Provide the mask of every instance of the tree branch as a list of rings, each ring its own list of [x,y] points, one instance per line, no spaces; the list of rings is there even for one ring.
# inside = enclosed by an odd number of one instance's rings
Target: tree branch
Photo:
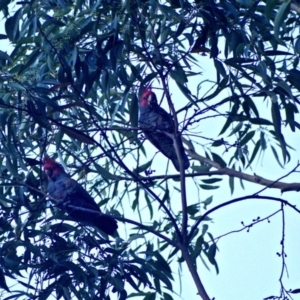
[[[234,177],[254,183],[259,184],[265,186],[269,188],[275,188],[281,190],[282,193],[289,191],[295,191],[300,192],[300,183],[286,183],[275,180],[276,181],[269,180],[257,175],[250,175],[233,169],[221,166],[220,164],[198,154],[193,150],[187,150],[188,155],[202,163],[207,164],[219,170],[220,174],[218,175],[226,175]],[[299,162],[294,169],[290,173],[294,172],[300,166]],[[187,144],[191,142],[186,141]]]
[[[237,198],[223,203],[212,208],[202,215],[192,227],[188,237],[189,240],[193,236],[194,232],[201,222],[205,220],[206,217],[215,211],[221,208],[225,207],[234,203],[240,202],[245,200],[249,200],[256,199],[265,200],[276,201],[284,204],[290,207],[300,214],[300,210],[296,208],[296,206],[291,204],[286,200],[281,199],[276,197],[264,196],[260,196],[256,194],[251,195]]]
[[[181,249],[182,255],[186,262],[189,270],[191,274],[198,291],[198,295],[204,300],[210,300],[210,298],[207,293],[198,274],[196,267],[196,266],[192,261],[191,257],[187,249],[185,244]]]

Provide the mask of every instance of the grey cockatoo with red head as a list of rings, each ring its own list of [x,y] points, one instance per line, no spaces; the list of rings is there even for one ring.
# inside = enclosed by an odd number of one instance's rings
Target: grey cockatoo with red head
[[[177,155],[175,147],[175,139],[173,138],[175,133],[175,128],[173,119],[171,115],[158,105],[157,98],[154,92],[150,88],[146,88],[143,92],[140,98],[139,103],[139,126],[142,130],[146,138],[164,155],[171,160],[176,170],[180,171],[179,161]],[[184,169],[189,168],[190,164],[188,158],[186,154],[179,134],[177,134],[177,144],[180,156],[183,161]]]
[[[64,211],[75,221],[94,226],[109,235],[113,235],[116,231],[118,227],[116,220],[110,216],[102,213],[99,207],[87,191],[76,181],[69,176],[64,170],[62,166],[50,157],[44,157],[43,163],[44,171],[48,179],[48,192],[51,198],[52,199],[57,201],[58,207]],[[94,211],[90,213],[88,210]]]

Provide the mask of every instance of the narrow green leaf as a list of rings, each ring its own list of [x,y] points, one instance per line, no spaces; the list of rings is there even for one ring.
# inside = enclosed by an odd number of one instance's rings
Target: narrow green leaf
[[[272,15],[272,13],[277,4],[277,1],[271,0],[267,0],[266,2],[265,11],[266,17],[269,19],[271,19]]]
[[[126,241],[129,243],[133,241],[141,238],[144,239],[144,235],[142,234],[131,234],[129,239]]]
[[[268,56],[274,56],[285,55],[283,56],[290,55],[294,55],[293,53],[285,52],[286,51],[274,50],[266,50],[268,51],[264,51],[264,54]],[[276,3],[275,1],[271,0],[272,2]]]
[[[261,145],[260,144],[260,139],[256,144],[253,151],[252,155],[248,164],[247,167],[248,168],[251,164],[256,156]]]
[[[231,117],[228,117],[220,133],[218,134],[221,135],[225,132],[226,132],[226,131],[229,127],[233,121]]]
[[[11,174],[12,175],[15,177],[18,177],[18,170],[17,165],[16,165],[14,160],[12,161],[7,155],[6,160],[6,166],[8,170]]]
[[[156,251],[154,252],[154,256],[155,256],[160,267],[159,269],[160,271],[163,270],[168,273],[168,277],[172,278],[172,274],[171,276],[172,271],[170,267],[168,262],[166,260],[159,252],[160,251]]]
[[[289,124],[292,131],[295,132],[295,116],[294,114],[298,112],[297,107],[292,103],[290,102],[285,105],[286,115],[286,120],[288,124]]]
[[[147,295],[142,299],[145,300],[155,300],[156,298],[156,292],[152,293],[149,293],[148,291]]]
[[[290,87],[285,81],[282,80],[276,83],[276,85],[280,87],[288,94],[291,99],[293,99],[293,97],[294,97]]]
[[[243,126],[243,122],[239,122],[233,129],[229,135],[230,136],[231,136],[236,133],[240,131]]]
[[[141,86],[143,86],[147,84],[149,82],[150,82],[157,77],[158,73],[157,72],[153,72],[153,73],[148,74],[143,80],[141,83]]]
[[[104,178],[112,180],[118,180],[118,176],[115,175],[111,173],[106,169],[94,162],[94,165],[98,173],[101,174]]]
[[[267,149],[267,144],[265,138],[265,134],[262,130],[260,133],[260,141],[261,147],[263,151]]]
[[[253,112],[258,119],[259,117],[259,113],[257,108],[255,104],[251,98],[252,97],[246,96],[242,97],[244,98],[244,101],[247,105]]]
[[[140,291],[138,286],[131,277],[129,273],[128,275],[125,271],[124,277],[125,275],[126,282],[130,284],[137,292],[141,292]]]
[[[217,189],[220,187],[218,186],[204,185],[200,184],[199,186],[201,186],[199,187],[205,190],[210,190]]]
[[[252,124],[259,125],[272,125],[274,124],[270,121],[262,118],[251,118],[250,121]]]
[[[146,190],[145,193],[145,198],[147,205],[148,210],[149,208],[150,218],[151,220],[153,217],[153,207],[151,201],[151,199],[150,199],[148,194]]]
[[[216,254],[217,247],[215,243],[212,243],[214,244],[210,244],[212,245],[210,246],[207,254],[208,254],[207,256],[211,264],[214,265],[216,264],[215,256]]]
[[[213,148],[214,147],[216,147],[223,146],[225,143],[223,139],[220,139],[215,141],[212,143]]]
[[[193,165],[192,168],[194,172],[208,172],[211,168],[212,167],[207,165],[203,165],[197,166],[199,165]]]
[[[19,34],[19,22],[22,15],[22,8],[20,8],[20,9],[16,11],[14,15],[6,20],[5,25],[5,29],[8,37],[11,41],[15,41],[18,38]],[[0,2],[2,2],[1,0]]]
[[[0,3],[0,11],[4,9],[5,8],[7,8],[8,4],[12,1],[10,0],[1,0]]]
[[[118,276],[112,276],[110,280],[114,287],[117,291],[123,291],[124,289],[124,281]]]
[[[197,203],[195,204],[194,204],[187,206],[187,213],[191,216],[195,216],[199,211],[199,204]]]
[[[291,0],[286,0],[288,1],[284,1],[280,6],[277,12],[274,22],[274,34],[277,40],[280,41],[279,32],[280,28],[288,14],[289,13]]]
[[[173,297],[170,297],[172,296],[164,292],[163,295],[163,299],[166,300],[173,300]]]
[[[211,204],[213,200],[213,196],[208,197],[206,200],[199,202],[202,203],[203,203],[203,207],[206,211],[208,205],[210,205]]]
[[[122,102],[123,101],[118,101],[114,108],[114,110],[111,116],[110,126],[111,124],[111,127],[114,123],[116,115],[119,110],[120,106]]]
[[[297,54],[300,54],[300,38],[299,36],[296,40],[296,42],[294,46],[294,49]]]
[[[155,289],[157,292],[157,293],[161,294],[161,288],[160,281],[158,276],[154,276],[154,281]]]
[[[218,59],[214,59],[214,64],[216,69],[223,77],[224,79],[227,76],[226,71],[223,65]]]
[[[130,103],[130,110],[129,108],[130,118],[131,126],[134,127],[138,127],[138,99],[135,93],[134,92],[132,99]],[[137,138],[138,131],[136,129],[134,132],[134,137]]]
[[[247,144],[248,142],[249,141],[254,137],[255,133],[255,131],[251,131],[249,132],[243,137],[239,143],[240,146],[243,146]]]
[[[38,62],[39,56],[42,54],[40,49],[39,48],[35,50],[29,55],[29,56],[27,61],[25,65],[21,67],[20,71],[19,69],[18,75],[22,75],[27,69],[31,67]]]
[[[165,43],[170,36],[172,32],[170,28],[168,27],[160,27],[162,28],[160,36],[160,43],[163,44]],[[149,33],[151,34],[151,37],[155,37],[154,36],[152,33],[152,27],[150,31],[149,29]]]
[[[74,128],[69,127],[64,125],[65,126],[61,126],[61,130],[70,137],[78,140],[83,143],[92,145],[96,142],[94,140],[87,135],[83,133],[84,132],[78,130]]]
[[[35,290],[36,288],[34,286],[30,285],[27,283],[23,282],[19,280],[18,279],[18,283],[20,283],[20,284],[28,289],[30,289]],[[41,255],[40,253],[39,255]]]
[[[123,97],[122,102],[120,106],[120,111],[122,115],[124,115],[125,107],[127,103],[129,94],[128,91],[126,91],[123,93]]]
[[[200,180],[204,183],[207,184],[211,184],[222,181],[224,179],[218,178],[212,178],[210,179],[206,179]]]
[[[65,23],[61,21],[46,14],[43,14],[43,19],[44,19],[50,23],[50,24],[54,24],[58,26],[59,27],[66,26],[66,24]]]
[[[140,166],[133,170],[133,172],[138,173],[144,172],[146,170],[150,167],[152,163],[152,158],[151,160],[144,164]]]
[[[298,89],[299,92],[300,90],[300,71],[296,69],[292,69],[288,71],[287,79],[294,87]]]
[[[178,83],[179,83],[183,85],[188,81],[186,76],[182,69],[180,68],[175,69],[174,71],[170,71],[170,76]]]
[[[243,190],[245,190],[244,183],[243,185],[243,180],[241,177],[240,179],[239,182],[240,180],[240,185]],[[244,171],[239,167],[239,171],[242,172]]]
[[[231,65],[235,67],[238,65],[236,64],[244,64],[253,63],[257,61],[254,59],[247,58],[243,58],[239,57],[240,58],[230,58],[225,60],[224,63],[227,64]]]
[[[13,89],[17,90],[22,91],[26,90],[25,87],[18,83],[14,82],[10,82],[6,84],[7,87],[11,87]]]
[[[234,176],[229,176],[229,185],[231,193],[231,195],[233,195],[234,189]]]
[[[170,192],[167,184],[165,191],[163,198],[162,197],[162,202],[163,202],[167,201],[169,204],[170,198]]]
[[[175,37],[179,37],[183,32],[187,25],[186,20],[181,20],[178,27],[175,35],[177,36]]]
[[[272,101],[272,105],[271,109],[273,122],[275,133],[277,138],[280,143],[283,157],[284,162],[286,161],[287,153],[286,144],[284,138],[284,137],[281,132],[281,116],[278,103]]]
[[[152,271],[154,277],[156,277],[166,285],[169,290],[172,290],[172,284],[168,277],[165,275],[167,274],[160,271],[159,272],[157,271]]]
[[[0,59],[3,59],[9,61],[11,64],[12,60],[8,54],[7,53],[0,50]]]
[[[272,146],[271,145],[271,149],[276,160],[279,165],[283,168],[283,166],[280,161],[277,153],[274,147]]]
[[[213,161],[217,162],[221,167],[226,167],[227,165],[225,161],[218,155],[217,154],[212,152],[211,154],[213,159]]]

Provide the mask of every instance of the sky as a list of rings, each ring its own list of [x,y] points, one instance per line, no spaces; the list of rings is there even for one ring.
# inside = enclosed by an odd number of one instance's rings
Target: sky
[[[252,227],[249,232],[245,231],[231,234],[219,240],[218,245],[219,251],[216,256],[220,271],[218,276],[212,266],[209,272],[199,262],[199,272],[209,295],[217,300],[241,299],[246,300],[258,300],[273,295],[277,296],[280,288],[279,279],[282,264],[281,259],[275,254],[281,251],[282,215],[278,214],[270,219],[270,223],[264,221]],[[246,224],[251,224],[253,219],[266,217],[279,209],[281,204],[268,201],[254,199],[237,203],[218,210],[211,215],[213,223],[209,224],[209,229],[215,237],[242,228],[241,220]],[[286,260],[289,276],[284,287],[294,289],[300,287],[300,276],[299,272],[300,258],[299,252],[300,238],[297,234],[300,224],[299,215],[291,209],[285,208],[285,249],[287,256]],[[252,165],[252,169],[248,168],[245,172],[251,175],[255,174],[271,180],[275,180],[285,175],[296,166],[300,158],[297,151],[291,151],[292,160],[283,169],[278,165],[269,148],[263,156]],[[223,182],[220,189],[213,193],[214,197],[212,206],[240,197],[253,194],[259,191],[264,187],[244,181],[245,190],[239,187],[239,180],[235,180],[235,192],[231,195],[228,184],[228,177],[223,177]],[[270,196],[279,197],[287,200],[291,203],[298,204],[299,193],[292,192],[281,194],[280,190],[269,189],[262,194]],[[214,78],[214,69],[211,61],[206,57],[198,57],[203,70],[203,77]],[[283,133],[288,144],[295,149],[299,149],[300,145],[299,133],[294,133],[284,129]],[[271,120],[268,105],[262,102],[260,106],[260,115]],[[212,130],[211,122],[200,122],[201,132],[211,132]],[[287,182],[297,182],[298,173],[295,173],[282,181]],[[224,122],[214,119],[214,128],[218,133]],[[189,288],[187,294],[182,295],[184,300],[195,296],[195,291]],[[212,194],[210,192],[202,191],[203,199]],[[226,160],[226,153],[221,156]],[[300,121],[299,114],[295,120]],[[294,299],[300,299],[300,296],[295,296]],[[212,137],[217,136],[212,132]]]
[[[272,295],[278,295],[280,289],[279,280],[282,264],[282,259],[275,254],[281,252],[282,226],[282,215],[279,213],[273,217],[252,227],[248,233],[246,230],[228,235],[220,239],[217,244],[218,250],[216,257],[220,271],[217,276],[213,266],[208,263],[210,271],[198,259],[198,265],[199,273],[209,295],[217,300],[259,300]],[[223,208],[210,215],[214,219],[209,223],[209,231],[216,237],[235,230],[243,228],[241,221],[248,225],[257,217],[264,218],[279,209],[281,204],[263,200],[247,200]],[[300,237],[298,233],[300,226],[300,216],[290,208],[285,208],[285,250],[287,255],[286,260],[289,276],[285,281],[285,287],[293,289],[300,288],[300,257],[299,253],[300,245]],[[282,169],[275,160],[269,148],[268,151],[247,170],[248,174],[256,174],[271,180],[276,180],[291,171],[300,159],[300,155],[295,151],[291,150],[292,160]],[[228,183],[228,177],[224,177],[219,189],[212,191],[200,190],[201,201],[213,194],[213,202],[209,208],[238,197],[253,194],[259,191],[264,187],[255,184],[244,182],[245,190],[240,187],[238,180],[235,181],[235,192],[231,195]],[[175,290],[178,294],[182,288],[181,296],[173,299],[198,299],[197,292],[187,268],[182,264],[183,269],[181,278],[182,284],[181,289],[179,284],[174,284]],[[195,55],[202,68],[202,76],[190,79],[189,84],[195,90],[200,81],[215,78],[215,71],[212,62],[208,56]],[[205,136],[215,137],[224,123],[223,119],[210,119],[200,122],[197,129]],[[287,200],[291,203],[298,204],[299,193],[289,192],[282,195],[278,189],[264,191],[264,195],[279,197]],[[300,149],[299,132],[293,133],[285,129],[284,135],[289,144],[295,149]],[[187,179],[188,201],[193,202],[197,192],[191,179]],[[180,94],[174,84],[171,84],[172,98],[177,109],[181,107],[181,99],[176,99]],[[157,155],[152,168],[161,169],[161,165],[167,163],[162,155]],[[296,172],[283,180],[287,182],[297,182],[299,177]],[[269,114],[269,109],[266,102],[262,102],[260,110],[264,114]],[[177,193],[172,200],[180,205],[180,200]],[[4,33],[3,22],[0,18],[0,33]],[[178,264],[174,264],[174,277],[179,276],[176,272]],[[224,159],[228,158],[225,153],[220,152]],[[300,300],[300,296],[296,295],[293,299]],[[299,115],[295,119],[300,123]],[[130,214],[125,217],[130,218]],[[8,53],[10,48],[7,46]]]

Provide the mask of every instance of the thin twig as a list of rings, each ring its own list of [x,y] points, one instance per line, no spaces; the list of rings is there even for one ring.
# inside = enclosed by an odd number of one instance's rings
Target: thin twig
[[[192,228],[188,237],[189,239],[193,236],[194,232],[201,222],[205,220],[205,218],[215,211],[227,206],[231,205],[231,204],[247,200],[259,199],[260,200],[267,200],[280,202],[290,207],[300,214],[300,210],[296,208],[296,206],[291,204],[286,200],[281,199],[281,198],[266,196],[260,196],[256,194],[252,194],[254,195],[250,195],[242,197],[236,198],[218,205],[209,210],[202,215],[196,222],[192,227]]]

